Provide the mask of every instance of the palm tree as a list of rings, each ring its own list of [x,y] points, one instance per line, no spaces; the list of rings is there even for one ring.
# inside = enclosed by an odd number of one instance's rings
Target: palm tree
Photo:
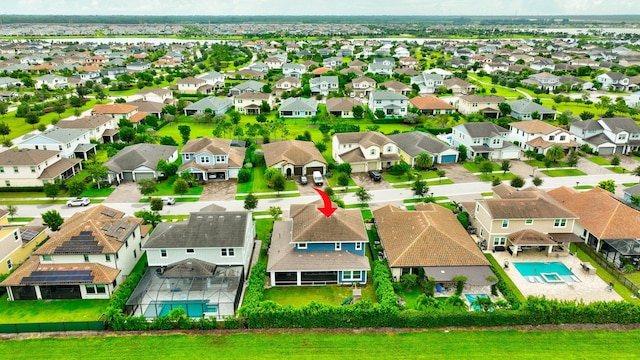
[[[465,302],[460,296],[456,295],[453,295],[448,298],[446,302],[454,309],[462,309],[467,310],[467,307]]]
[[[416,309],[423,311],[434,309],[439,309],[440,307],[440,302],[433,297],[428,296],[425,294],[420,294],[416,299]]]
[[[426,169],[430,167],[433,163],[433,159],[432,157],[429,153],[425,152],[420,152],[415,159],[415,166],[418,168],[422,169]]]
[[[552,145],[554,146],[550,147],[546,154],[546,157],[551,161],[556,164],[557,164],[558,160],[562,159],[565,155],[564,150],[561,145]]]

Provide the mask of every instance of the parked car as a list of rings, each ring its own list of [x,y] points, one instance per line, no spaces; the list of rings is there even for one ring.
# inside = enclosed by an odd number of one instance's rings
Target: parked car
[[[376,182],[377,182],[381,181],[382,177],[380,173],[380,172],[372,170],[371,170],[367,172],[369,173],[368,174],[371,179],[372,180]]]
[[[162,197],[163,206],[164,205],[171,205],[175,204],[175,199],[172,197]]]
[[[308,184],[308,180],[306,175],[301,175],[300,178],[300,184],[302,185],[306,185]]]
[[[378,260],[380,261],[384,260],[384,252],[382,251],[378,251],[377,254]]]
[[[87,206],[90,204],[90,200],[88,197],[85,197],[81,198],[77,198],[69,200],[66,204],[68,207],[83,206]]]
[[[322,174],[318,171],[314,171],[312,177],[315,185],[320,186],[324,185],[323,184],[323,179]]]

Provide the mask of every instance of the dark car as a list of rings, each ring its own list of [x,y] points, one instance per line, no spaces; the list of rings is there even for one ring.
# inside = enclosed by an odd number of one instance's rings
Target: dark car
[[[306,185],[308,184],[308,180],[306,175],[301,175],[300,178],[300,184],[302,185]]]
[[[368,171],[368,174],[371,179],[376,182],[377,182],[381,181],[382,177],[380,173],[381,172],[370,170],[372,171]]]

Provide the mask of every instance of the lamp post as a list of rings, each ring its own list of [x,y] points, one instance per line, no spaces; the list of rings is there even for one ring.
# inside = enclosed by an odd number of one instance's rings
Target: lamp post
[[[534,177],[535,176],[535,172],[538,168],[537,167],[533,167],[532,170],[532,174],[531,172],[530,177]]]
[[[581,182],[577,181],[576,182],[576,189],[579,187],[579,183]]]

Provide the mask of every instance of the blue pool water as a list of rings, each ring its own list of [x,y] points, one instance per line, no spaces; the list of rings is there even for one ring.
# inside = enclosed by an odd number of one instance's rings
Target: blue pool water
[[[485,297],[490,297],[486,294],[464,294],[464,295],[469,303],[471,305],[476,299],[480,297],[480,298]],[[482,309],[478,306],[473,306],[473,310],[474,310],[478,311]]]
[[[174,308],[181,307],[186,310],[187,316],[194,318],[202,317],[204,312],[211,313],[216,313],[218,310],[218,306],[214,304],[209,304],[207,300],[185,300],[181,301],[168,301],[152,302],[145,311],[145,317],[158,317],[168,315]]]
[[[518,271],[522,276],[538,276],[542,273],[556,273],[562,276],[570,276],[574,275],[570,269],[566,267],[563,263],[559,262],[515,262],[513,264]]]

